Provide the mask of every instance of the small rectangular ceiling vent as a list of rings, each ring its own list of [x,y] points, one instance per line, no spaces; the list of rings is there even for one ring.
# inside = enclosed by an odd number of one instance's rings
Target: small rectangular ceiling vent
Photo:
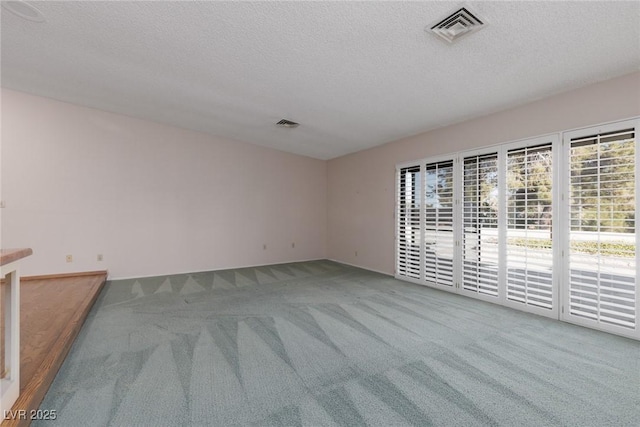
[[[280,121],[275,124],[280,127],[291,128],[295,128],[299,126],[299,123],[294,122],[286,119],[281,119]]]
[[[473,14],[465,8],[461,8],[449,16],[443,19],[436,24],[429,28],[429,30],[441,38],[451,43],[466,35],[481,29],[485,24]]]

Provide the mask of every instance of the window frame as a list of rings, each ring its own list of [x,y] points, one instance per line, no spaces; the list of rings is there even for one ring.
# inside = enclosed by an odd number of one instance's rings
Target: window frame
[[[560,190],[561,186],[558,182],[560,166],[562,160],[560,138],[559,134],[556,133],[502,144],[503,164],[502,174],[504,183],[500,193],[505,196],[507,189],[507,158],[508,152],[514,149],[533,147],[551,142],[553,160],[552,169],[552,226],[551,231],[553,236],[557,236],[560,228]],[[507,294],[507,249],[507,236],[505,232],[501,238],[505,249],[502,253],[503,257],[501,264],[504,270],[503,291],[503,301],[505,306],[550,318],[559,319],[559,307],[561,306],[560,283],[562,263],[559,257],[561,250],[559,243],[552,244],[553,267],[552,282],[552,307],[549,309],[521,303],[508,299]],[[508,229],[507,218],[507,197],[503,197],[502,203],[504,211],[503,219],[505,223],[504,230]]]
[[[422,184],[420,191],[420,231],[421,235],[420,264],[420,280],[398,275],[398,206],[396,206],[395,236],[396,255],[394,276],[398,279],[494,303],[519,310],[631,338],[640,339],[640,288],[638,284],[640,269],[640,234],[636,228],[636,259],[635,329],[599,322],[570,314],[570,283],[568,279],[570,272],[568,255],[570,231],[570,202],[569,198],[571,169],[569,154],[571,139],[633,128],[635,133],[635,163],[640,165],[640,116],[591,126],[588,126],[461,151],[396,164],[396,204],[399,199],[398,172],[405,167],[420,166]],[[507,200],[508,151],[539,145],[550,142],[553,157],[552,172],[552,247],[553,265],[551,309],[507,299]],[[466,157],[488,154],[497,152],[498,156],[498,266],[498,298],[467,290],[462,286],[463,200],[464,171],[463,162]],[[454,228],[454,287],[434,285],[425,281],[425,244],[425,202],[426,165],[453,160]],[[635,171],[636,201],[636,212],[640,211],[640,166]]]
[[[426,219],[425,199],[426,181],[426,166],[432,164],[437,164],[447,162],[452,162],[453,183],[452,181],[453,201],[453,268],[452,286],[444,285],[439,285],[436,283],[433,285],[426,281],[425,270],[422,271],[422,284],[451,292],[456,292],[457,274],[456,266],[457,238],[456,234],[457,204],[457,172],[459,167],[455,155],[443,155],[441,156],[436,156],[421,160],[422,182],[422,186],[421,221],[422,236],[421,249],[422,253],[421,264],[421,268],[425,267],[426,253],[426,249],[425,242],[426,238],[425,233],[426,229],[425,225]]]
[[[570,215],[570,208],[571,174],[570,159],[571,139],[625,130],[630,128],[634,129],[635,148],[635,196],[636,212],[640,212],[640,160],[640,139],[638,133],[640,129],[640,118],[631,118],[562,132],[562,163],[565,168],[559,177],[562,191],[562,223],[560,239],[561,243],[562,276],[561,299],[562,308],[559,319],[566,322],[636,339],[640,339],[640,288],[637,281],[640,276],[640,233],[638,229],[639,222],[637,217],[635,222],[636,266],[635,295],[635,328],[633,329],[602,322],[571,314],[570,306],[571,302],[570,269],[569,261],[571,220]]]
[[[458,176],[459,176],[458,197],[458,203],[459,211],[458,215],[459,225],[457,232],[458,259],[456,264],[458,268],[458,293],[473,298],[495,303],[502,304],[502,293],[501,285],[503,273],[500,260],[501,249],[500,234],[498,231],[498,253],[497,292],[497,296],[494,296],[470,290],[464,288],[463,255],[464,247],[464,160],[467,158],[492,154],[496,154],[497,180],[498,189],[499,193],[498,198],[498,224],[497,231],[500,227],[501,217],[500,206],[501,194],[500,189],[502,180],[500,171],[501,159],[500,153],[501,149],[500,144],[498,144],[476,149],[457,152],[457,161],[459,165]]]
[[[399,279],[408,281],[419,284],[422,284],[424,276],[422,266],[424,258],[422,247],[419,252],[420,277],[418,279],[408,276],[400,275],[401,270],[399,253],[400,251],[400,236],[399,232],[400,228],[400,206],[398,202],[400,199],[400,183],[399,183],[401,171],[408,168],[419,167],[421,179],[423,174],[423,167],[420,161],[412,161],[396,165],[395,180],[395,197],[394,204],[396,205],[394,210],[395,224],[394,235],[395,263],[394,276]],[[424,197],[421,193],[420,196],[420,206],[422,206],[422,201]],[[420,224],[422,224],[422,211],[420,214]],[[424,233],[421,226],[420,234]]]

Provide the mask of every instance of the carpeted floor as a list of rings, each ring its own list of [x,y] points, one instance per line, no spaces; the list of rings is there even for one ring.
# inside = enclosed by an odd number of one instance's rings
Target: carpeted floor
[[[640,342],[622,338],[397,280],[390,277],[328,261],[317,261],[283,265],[108,282],[40,408],[57,410],[57,421],[36,422],[32,425],[88,426],[271,425],[287,426],[504,425],[640,426]]]

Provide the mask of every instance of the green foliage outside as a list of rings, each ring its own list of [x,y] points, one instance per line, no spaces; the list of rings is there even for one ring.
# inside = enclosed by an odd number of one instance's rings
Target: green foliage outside
[[[606,256],[628,257],[631,258],[635,257],[635,247],[634,243],[620,242],[572,241],[571,244],[571,250],[575,253],[598,254]],[[552,239],[509,238],[507,244],[521,247],[525,247],[529,249],[551,250],[552,246]]]
[[[552,185],[552,152],[550,144],[537,147],[532,147],[510,152],[507,158],[508,170],[507,168],[508,214],[507,220],[509,225],[517,228],[540,229],[550,229],[551,225]]]
[[[631,132],[625,134],[603,135],[572,143],[570,151],[570,202],[571,230],[614,233],[635,233],[635,141]],[[553,154],[550,144],[510,151],[507,156],[507,222],[510,228],[550,230],[552,215]],[[484,227],[490,227],[496,223],[498,207],[497,176],[497,155],[493,154],[465,159],[464,172],[465,183],[464,196],[465,213],[472,222],[477,221]]]
[[[633,233],[635,228],[635,142],[630,133],[629,135],[604,136],[598,141],[592,139],[573,145],[571,149],[571,228],[575,231],[589,231]]]

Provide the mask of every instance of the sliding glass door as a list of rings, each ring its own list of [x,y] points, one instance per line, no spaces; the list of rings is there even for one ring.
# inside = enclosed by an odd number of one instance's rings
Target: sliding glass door
[[[405,278],[422,280],[421,244],[423,231],[420,208],[422,199],[421,189],[421,168],[419,164],[410,166],[397,168],[396,211],[396,274]]]
[[[446,160],[433,162],[425,164],[424,207],[424,280],[432,285],[454,287],[454,254],[455,248],[454,225],[454,162],[452,158]]]
[[[499,258],[498,227],[499,205],[500,195],[498,189],[499,174],[498,169],[498,152],[493,152],[481,154],[474,154],[463,156],[462,185],[462,248],[461,252],[462,260],[462,290],[497,298],[499,283]]]
[[[567,311],[564,316],[568,319],[583,324],[594,324],[605,330],[637,330],[638,293],[636,284],[637,274],[637,235],[636,224],[638,176],[636,166],[638,158],[635,127],[633,121],[568,133],[565,137],[565,152],[569,165],[566,176],[568,235],[566,241],[566,256],[568,267],[565,274]]]
[[[640,339],[638,320],[640,297],[637,286],[638,263],[636,217],[640,204],[637,193],[640,181],[637,165],[640,160],[636,134],[640,120],[635,119],[568,132],[540,137],[403,164],[397,167],[396,232],[396,277],[543,315]]]
[[[506,269],[506,298],[509,306],[526,306],[529,311],[544,310],[538,314],[555,315],[556,302],[557,298],[553,275],[554,259],[554,196],[555,188],[553,171],[554,167],[554,153],[553,144],[558,138],[554,136],[528,141],[526,145],[518,144],[514,147],[506,147],[506,249],[505,253]]]

